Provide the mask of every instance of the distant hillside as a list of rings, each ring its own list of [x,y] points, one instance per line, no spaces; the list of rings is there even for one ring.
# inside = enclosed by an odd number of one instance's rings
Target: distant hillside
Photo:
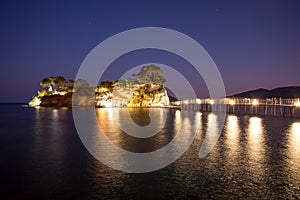
[[[300,87],[296,86],[292,86],[290,87],[283,87],[277,88],[270,90],[265,89],[261,88],[256,90],[253,90],[237,94],[231,96],[231,97],[235,97],[254,98],[270,98],[275,97],[280,98],[278,97],[287,98],[300,98]]]

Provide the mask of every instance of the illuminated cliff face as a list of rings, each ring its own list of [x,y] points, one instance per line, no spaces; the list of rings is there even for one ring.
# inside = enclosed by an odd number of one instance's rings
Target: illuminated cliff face
[[[112,92],[101,92],[96,95],[96,106],[105,107],[138,107],[165,106],[169,105],[169,98],[165,89],[163,85],[157,85],[150,83],[145,84],[135,85],[128,87],[115,87]]]
[[[58,92],[54,94],[54,93],[47,91],[42,90],[38,92],[38,96],[33,97],[32,101],[29,102],[29,106],[35,107],[36,106],[42,106],[46,107],[48,106],[59,107],[63,106],[67,107],[78,106],[92,106],[94,105],[100,107],[155,107],[168,106],[170,102],[168,97],[167,92],[163,85],[153,84],[151,82],[144,84],[116,85],[112,87],[97,87],[94,89],[91,87],[82,88],[78,88],[77,92],[72,102],[73,91],[62,91],[66,93]],[[110,86],[110,84],[106,84]]]

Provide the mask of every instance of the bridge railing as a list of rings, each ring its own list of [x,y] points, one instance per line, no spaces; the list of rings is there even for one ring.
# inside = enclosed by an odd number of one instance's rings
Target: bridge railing
[[[236,98],[232,97],[234,98],[211,99],[210,98],[204,99],[189,99],[172,102],[171,105],[180,106],[180,105],[189,104],[218,104],[237,105],[272,105],[291,106],[295,106],[300,107],[300,98],[292,98],[288,99],[282,98],[267,98],[263,99],[253,98]]]

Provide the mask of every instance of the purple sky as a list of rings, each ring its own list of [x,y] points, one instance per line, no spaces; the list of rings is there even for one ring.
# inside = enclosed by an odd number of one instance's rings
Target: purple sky
[[[87,54],[102,41],[115,34],[132,28],[152,26],[173,29],[188,35],[200,43],[208,52],[216,63],[223,77],[226,89],[228,95],[251,89],[264,88],[270,89],[274,87],[300,85],[300,1],[293,0],[277,1],[259,1],[75,1],[22,1],[0,1],[0,20],[1,24],[0,39],[0,92],[0,102],[27,102],[34,95],[39,88],[39,83],[42,78],[50,76],[62,75],[69,79],[74,79],[77,71]],[[182,70],[196,88],[199,96],[206,96],[205,84],[186,62],[173,55],[159,51],[150,51],[133,52],[118,59],[105,74],[105,78],[113,78],[134,66],[151,62],[162,63]]]

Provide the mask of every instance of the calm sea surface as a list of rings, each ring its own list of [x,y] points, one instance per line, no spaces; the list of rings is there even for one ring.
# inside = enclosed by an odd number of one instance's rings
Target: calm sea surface
[[[185,154],[172,164],[155,172],[136,174],[122,172],[109,168],[97,160],[86,150],[77,133],[74,123],[71,109],[61,108],[33,108],[23,107],[19,104],[0,104],[0,183],[1,199],[205,199],[209,198],[228,199],[300,199],[300,120],[287,118],[244,116],[228,115],[221,136],[216,145],[207,157],[199,159],[199,151],[204,138],[215,129],[217,117],[213,114],[203,113],[196,122],[186,120],[191,127],[196,123],[197,129],[196,136],[191,146]],[[166,110],[167,120],[160,133],[148,139],[138,139],[127,135],[120,128],[111,125],[114,112],[110,109],[97,109],[98,121],[110,140],[116,145],[124,149],[135,152],[150,152],[161,148],[170,142],[173,138],[178,125],[178,116],[181,112],[172,109]],[[130,113],[133,120],[141,126],[147,125],[150,121],[147,109],[131,109]],[[119,112],[129,111],[121,108]]]

